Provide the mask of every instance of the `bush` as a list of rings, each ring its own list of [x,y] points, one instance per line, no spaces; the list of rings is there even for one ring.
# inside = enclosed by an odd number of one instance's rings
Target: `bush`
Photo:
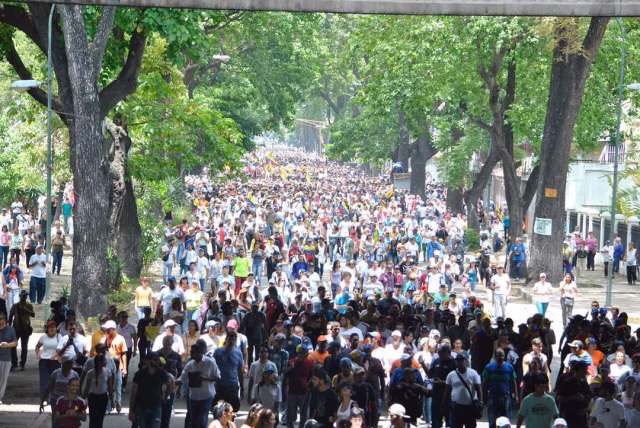
[[[476,229],[467,228],[464,232],[464,236],[463,238],[466,250],[476,250],[480,248],[480,238],[479,233]]]

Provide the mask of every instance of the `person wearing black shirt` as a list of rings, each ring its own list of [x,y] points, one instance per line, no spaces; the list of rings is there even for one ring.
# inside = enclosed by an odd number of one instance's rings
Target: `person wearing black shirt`
[[[561,416],[568,421],[568,428],[583,428],[588,426],[588,416],[589,404],[592,397],[592,393],[586,379],[588,366],[586,362],[582,360],[576,360],[572,362],[570,371],[559,378],[556,388],[556,398]]]
[[[169,375],[160,369],[160,359],[159,354],[152,352],[147,354],[147,358],[142,369],[135,374],[131,393],[130,404],[129,418],[131,422],[136,423],[139,428],[153,428],[158,427],[161,419],[161,410],[166,394],[172,387]]]
[[[432,363],[428,375],[433,384],[431,412],[432,412],[432,428],[442,428],[442,418],[445,417],[447,427],[449,425],[448,402],[444,408],[443,404],[443,399],[446,387],[446,379],[448,374],[456,369],[455,363],[451,356],[451,348],[447,345],[442,345],[438,351],[438,357]]]
[[[325,370],[321,368],[316,368],[313,373],[311,379],[312,387],[310,393],[310,409],[309,418],[315,420],[324,428],[332,428],[340,401],[335,391],[331,388],[329,376]]]

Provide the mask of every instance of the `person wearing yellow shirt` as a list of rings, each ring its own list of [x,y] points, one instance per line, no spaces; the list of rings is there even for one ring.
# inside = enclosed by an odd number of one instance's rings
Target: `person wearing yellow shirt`
[[[141,280],[141,285],[136,288],[134,298],[134,304],[136,312],[138,319],[144,319],[144,310],[147,306],[152,309],[153,291],[149,285],[149,279],[144,276]]]
[[[191,282],[190,288],[186,290],[184,294],[185,298],[186,310],[185,325],[183,331],[187,331],[187,325],[188,321],[193,319],[193,315],[198,311],[202,303],[203,295],[204,294],[201,290],[199,281],[196,279]]]
[[[232,262],[233,270],[233,274],[235,278],[235,295],[238,295],[242,285],[248,276],[251,269],[251,260],[245,256],[244,250],[240,249],[237,253]]]

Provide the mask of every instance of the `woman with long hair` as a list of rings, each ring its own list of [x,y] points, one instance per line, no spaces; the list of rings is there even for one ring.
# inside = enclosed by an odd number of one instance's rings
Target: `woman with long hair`
[[[107,406],[110,399],[113,400],[114,384],[114,376],[106,367],[106,359],[104,355],[98,354],[94,359],[94,367],[87,372],[83,389],[83,396],[87,398],[89,410],[89,428],[102,428]]]
[[[340,283],[342,279],[341,264],[339,260],[335,260],[333,263],[332,269],[330,277],[331,281],[331,288],[332,298],[335,299],[340,287]]]
[[[340,399],[340,403],[337,410],[336,415],[336,423],[341,421],[350,419],[351,411],[352,407],[357,404],[352,398],[352,394],[353,392],[351,384],[344,382],[339,385],[338,390],[338,394]]]
[[[2,265],[2,270],[6,266],[9,261],[9,252],[11,240],[11,236],[8,231],[8,227],[5,225],[3,225],[0,231],[0,258]]]
[[[262,408],[264,409],[260,410],[255,428],[275,428],[277,424],[277,420],[276,415],[273,410],[266,408]]]
[[[192,319],[188,321],[186,333],[183,337],[184,347],[186,352],[182,359],[185,364],[190,358],[190,354],[191,346],[195,344],[200,339],[200,333],[197,321]]]
[[[241,428],[256,428],[257,422],[258,424],[258,419],[260,412],[264,407],[261,403],[255,403],[251,405],[248,411],[247,416],[244,422],[241,426]]]
[[[60,367],[59,357],[57,353],[57,348],[62,337],[58,334],[55,321],[49,320],[46,324],[45,333],[41,336],[36,344],[35,349],[36,355],[38,359],[39,375],[40,396],[45,398],[47,391],[49,378],[54,371]]]

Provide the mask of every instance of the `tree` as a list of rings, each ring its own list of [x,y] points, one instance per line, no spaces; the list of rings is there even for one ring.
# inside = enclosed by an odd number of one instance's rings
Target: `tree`
[[[53,29],[53,65],[58,89],[53,101],[53,108],[69,131],[70,147],[70,161],[74,179],[74,189],[77,194],[77,213],[73,246],[73,282],[71,302],[82,316],[95,315],[104,309],[107,294],[106,271],[107,236],[109,231],[109,204],[110,183],[108,154],[102,128],[102,122],[107,113],[123,99],[135,90],[138,70],[144,49],[146,34],[140,28],[132,32],[128,44],[128,54],[122,58],[120,71],[115,79],[100,84],[103,59],[109,37],[113,30],[116,8],[110,7],[91,9],[73,5],[58,6]],[[49,4],[7,5],[0,6],[0,22],[6,24],[0,41],[5,58],[11,65],[21,79],[32,79],[32,74],[15,48],[13,28],[23,32],[42,53],[46,53]],[[85,11],[99,11],[94,31],[88,32]],[[46,93],[40,88],[31,88],[28,93],[36,100],[46,106]]]
[[[538,185],[534,218],[552,219],[552,229],[550,235],[533,234],[531,249],[531,264],[534,276],[544,269],[550,278],[560,280],[562,266],[559,260],[564,231],[565,194],[570,152],[574,136],[574,129],[581,106],[587,79],[592,65],[596,58],[610,18],[592,18],[584,37],[580,38],[579,21],[572,19],[560,19],[556,22],[554,30],[555,44],[553,55],[547,107],[540,159],[540,179]]]

